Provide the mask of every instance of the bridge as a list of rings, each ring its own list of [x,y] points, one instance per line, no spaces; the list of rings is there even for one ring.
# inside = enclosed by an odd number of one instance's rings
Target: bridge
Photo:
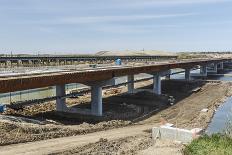
[[[153,75],[153,88],[152,92],[159,95],[161,94],[161,77],[164,76],[169,75],[171,69],[180,68],[185,69],[185,79],[190,81],[190,73],[191,69],[200,66],[201,70],[201,76],[207,76],[208,71],[214,72],[219,69],[223,69],[223,63],[231,60],[228,59],[195,59],[190,60],[158,62],[153,64],[141,65],[136,65],[132,66],[128,65],[116,66],[111,66],[95,68],[91,68],[77,69],[67,70],[56,72],[29,74],[12,75],[0,76],[0,93],[13,92],[23,90],[39,88],[51,86],[56,86],[56,96],[59,96],[56,99],[56,107],[57,111],[72,113],[76,113],[87,114],[91,115],[102,116],[102,87],[115,84],[115,80],[117,77],[126,76],[128,77],[128,93],[134,93],[134,75],[142,73],[147,73]],[[81,83],[87,85],[91,87],[91,109],[84,109],[70,108],[66,106],[64,97],[66,92],[65,89],[65,85],[70,83]],[[206,68],[209,66],[214,69],[209,70]]]
[[[45,56],[41,55],[43,56],[4,56],[0,57],[0,66],[30,66],[35,65],[33,66],[40,65],[69,65],[78,64],[86,62],[93,63],[100,63],[109,61],[110,62],[114,61],[119,58],[120,59],[124,61],[152,61],[166,59],[175,59],[178,57],[174,55],[161,56],[163,55],[150,56],[146,55],[147,56],[93,56],[88,55],[86,56],[51,56]]]

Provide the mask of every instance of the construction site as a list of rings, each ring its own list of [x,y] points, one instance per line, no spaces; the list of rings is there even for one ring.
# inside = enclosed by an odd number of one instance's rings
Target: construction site
[[[0,155],[167,155],[232,155],[232,50],[231,46],[232,24],[232,0],[65,0],[0,0],[0,137]]]
[[[205,59],[200,58],[194,59],[187,59],[169,58],[158,60],[132,60],[134,61],[127,60],[113,61],[105,63],[88,64],[64,65],[57,66],[47,69],[46,65],[38,70],[38,66],[19,66],[20,70],[15,69],[9,67],[5,68],[6,71],[1,73],[1,78],[0,82],[2,95],[1,101],[6,103],[1,105],[2,111],[0,118],[0,154],[112,154],[183,154],[183,149],[190,139],[195,138],[191,135],[199,133],[191,133],[190,137],[184,133],[196,129],[205,132],[211,121],[216,110],[232,95],[231,82],[224,80],[216,80],[211,78],[220,75],[226,70],[230,69],[230,58],[210,58]],[[75,83],[77,79],[81,82],[64,87],[64,94],[59,92],[60,86],[55,88],[49,86],[58,85],[65,82],[70,83]],[[55,79],[57,74],[69,74],[69,79],[62,78],[66,81],[59,81]],[[100,85],[95,83],[92,79],[96,81],[107,81],[100,84],[101,92],[99,97],[93,93],[99,94],[94,88]],[[47,80],[47,84],[30,82],[27,78],[32,80],[35,76],[36,81]],[[170,133],[163,133],[162,125],[163,127],[171,126]],[[114,72],[109,74],[119,78],[109,81],[108,70]],[[106,72],[102,75],[91,77],[93,72],[97,73],[102,71]],[[73,72],[77,78],[72,79],[70,72]],[[83,69],[87,71],[83,77],[79,72],[83,72]],[[156,128],[159,128],[160,137],[156,132]],[[170,135],[165,138],[165,134],[173,134],[174,138]],[[3,84],[10,80],[6,88]],[[177,130],[181,136],[177,136],[175,130]],[[40,92],[40,97],[34,92]],[[206,68],[206,75],[204,72],[204,65]],[[127,74],[137,76],[126,76]],[[47,78],[48,73],[48,77],[55,76],[52,78]],[[18,79],[21,83],[16,83]],[[164,66],[168,64],[168,68]],[[82,82],[86,79],[87,82]]]

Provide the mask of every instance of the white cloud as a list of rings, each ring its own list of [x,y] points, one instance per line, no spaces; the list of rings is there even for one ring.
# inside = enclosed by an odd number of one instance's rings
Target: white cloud
[[[92,23],[96,23],[113,22],[131,21],[146,20],[154,19],[171,18],[183,17],[187,16],[198,15],[195,13],[181,13],[177,14],[169,14],[151,15],[126,15],[116,16],[112,15],[108,16],[95,16],[77,17],[69,17],[61,19],[55,22],[59,22],[56,24],[79,24]]]
[[[122,1],[120,0],[121,2],[125,4],[125,7],[129,6],[134,7],[132,6],[138,7],[151,6],[149,7],[160,6],[164,6],[179,5],[196,4],[205,4],[218,3],[231,2],[231,0],[126,0]],[[116,0],[114,1],[117,2]]]

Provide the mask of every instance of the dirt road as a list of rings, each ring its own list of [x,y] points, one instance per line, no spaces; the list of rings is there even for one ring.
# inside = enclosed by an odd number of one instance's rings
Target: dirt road
[[[70,137],[66,137],[60,138],[41,141],[33,142],[22,144],[16,144],[8,146],[1,146],[0,149],[0,154],[2,155],[23,154],[48,154],[61,152],[63,151],[72,149],[78,146],[81,146],[86,145],[90,143],[94,143],[98,142],[100,138],[106,139],[109,140],[119,139],[120,138],[134,136],[144,134],[144,131],[147,130],[151,129],[154,125],[150,124],[146,125],[137,125],[128,127],[124,127],[119,129],[115,129],[104,131],[97,132],[84,135]]]

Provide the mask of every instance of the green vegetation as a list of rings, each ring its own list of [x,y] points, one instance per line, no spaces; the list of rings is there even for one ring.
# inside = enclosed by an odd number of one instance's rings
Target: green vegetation
[[[211,136],[204,135],[204,136],[192,141],[189,145],[187,145],[183,151],[184,155],[232,155],[232,138],[231,138],[228,136],[220,134],[215,134]]]

